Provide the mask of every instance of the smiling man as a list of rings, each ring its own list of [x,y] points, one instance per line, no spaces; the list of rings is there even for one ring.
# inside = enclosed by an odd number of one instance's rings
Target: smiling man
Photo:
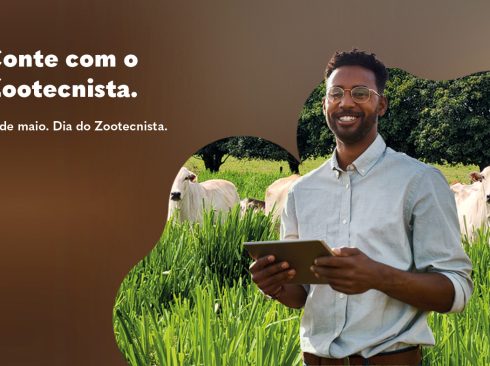
[[[378,119],[387,111],[388,101],[383,94],[388,75],[386,67],[373,55],[355,49],[349,52],[337,52],[328,63],[326,74],[326,96],[322,103],[328,126],[336,138],[336,148],[331,158],[320,167],[301,178],[289,191],[287,204],[281,219],[281,238],[286,239],[324,239],[334,250],[336,257],[318,257],[311,269],[317,277],[327,281],[329,285],[290,285],[285,282],[296,274],[287,262],[276,262],[273,256],[260,257],[251,266],[252,279],[264,293],[290,307],[305,307],[300,330],[300,341],[306,365],[341,365],[347,362],[351,365],[421,365],[421,345],[434,345],[434,339],[426,320],[429,311],[458,312],[463,310],[472,292],[471,264],[461,245],[458,221],[454,199],[442,174],[436,169],[389,148],[377,131]]]

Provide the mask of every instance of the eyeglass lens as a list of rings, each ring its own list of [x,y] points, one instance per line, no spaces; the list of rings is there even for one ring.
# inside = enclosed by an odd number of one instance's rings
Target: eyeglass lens
[[[332,102],[338,102],[343,98],[345,91],[349,91],[354,102],[359,103],[363,103],[368,101],[370,96],[370,92],[369,88],[363,86],[359,86],[351,89],[345,89],[345,90],[340,87],[332,87],[328,90],[327,95],[328,93],[328,99]]]

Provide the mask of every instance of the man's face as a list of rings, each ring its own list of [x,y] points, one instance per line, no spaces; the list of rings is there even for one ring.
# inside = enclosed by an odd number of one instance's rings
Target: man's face
[[[366,141],[370,143],[375,139],[377,132],[377,118],[385,114],[387,107],[387,99],[383,96],[379,96],[372,92],[368,101],[364,103],[358,103],[354,102],[349,91],[345,91],[342,99],[337,102],[330,102],[325,97],[323,101],[323,111],[326,117],[327,124],[338,140],[348,145]],[[360,66],[343,66],[334,70],[327,80],[327,89],[334,86],[340,87],[343,89],[351,89],[357,86],[364,86],[378,92],[376,84],[375,74],[370,70]]]

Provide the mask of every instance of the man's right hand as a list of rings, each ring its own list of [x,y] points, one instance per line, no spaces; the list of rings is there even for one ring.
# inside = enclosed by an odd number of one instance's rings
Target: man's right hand
[[[250,265],[250,269],[252,281],[256,284],[263,293],[275,299],[280,299],[281,295],[284,291],[284,286],[286,282],[294,277],[296,273],[295,269],[291,269],[288,262],[282,262],[276,263],[274,255],[267,255],[269,256],[260,257]]]

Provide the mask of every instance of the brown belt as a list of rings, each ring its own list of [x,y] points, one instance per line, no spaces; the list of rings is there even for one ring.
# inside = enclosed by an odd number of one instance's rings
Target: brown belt
[[[367,359],[359,355],[354,355],[339,359],[320,357],[303,351],[303,357],[304,361],[308,366],[327,365],[405,365],[416,366],[421,363],[422,355],[420,346],[414,346],[406,349],[383,353],[371,357]]]

